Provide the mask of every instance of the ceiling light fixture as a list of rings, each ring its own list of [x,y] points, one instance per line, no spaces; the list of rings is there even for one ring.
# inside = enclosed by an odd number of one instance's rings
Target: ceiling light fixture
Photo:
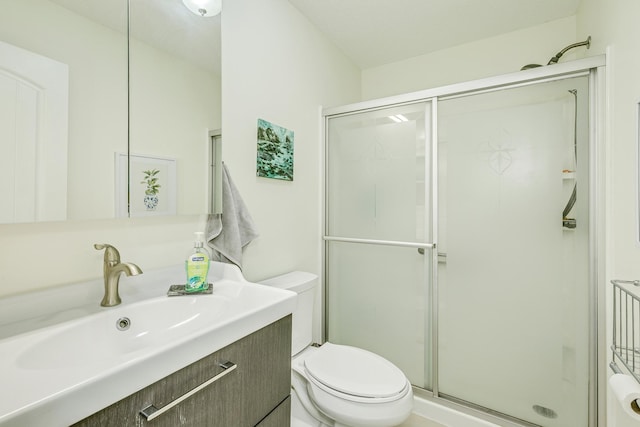
[[[222,0],[182,0],[183,3],[190,11],[199,16],[205,17],[209,17],[217,15],[221,12],[222,8]]]

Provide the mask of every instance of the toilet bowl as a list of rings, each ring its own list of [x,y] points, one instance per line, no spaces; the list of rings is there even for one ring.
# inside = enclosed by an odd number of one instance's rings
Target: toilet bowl
[[[413,399],[411,384],[399,368],[381,356],[366,350],[351,346],[326,343],[320,346],[312,346],[312,318],[314,298],[318,280],[316,275],[304,272],[292,272],[260,282],[264,284],[294,291],[298,294],[297,306],[293,313],[292,340],[292,427],[323,426],[348,427],[389,427],[399,425],[407,419],[412,411]]]

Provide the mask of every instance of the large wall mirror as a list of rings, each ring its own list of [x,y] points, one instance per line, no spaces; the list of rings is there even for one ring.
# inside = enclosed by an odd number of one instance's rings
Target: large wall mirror
[[[209,161],[211,157],[211,141],[209,132],[221,128],[220,65],[220,16],[203,17],[193,13],[179,0],[130,0],[130,210],[130,216],[163,215],[174,212],[178,214],[200,214],[209,211]],[[157,200],[149,202],[147,179],[149,171],[158,173],[160,186]]]
[[[203,213],[207,211],[209,131],[220,127],[220,17],[204,18],[193,14],[178,0],[0,0],[0,197],[0,223],[98,219],[128,216],[127,195],[130,187],[132,216]],[[159,200],[156,210],[137,209],[133,197],[147,181],[143,172],[157,170]],[[127,14],[129,9],[130,35],[127,39]]]

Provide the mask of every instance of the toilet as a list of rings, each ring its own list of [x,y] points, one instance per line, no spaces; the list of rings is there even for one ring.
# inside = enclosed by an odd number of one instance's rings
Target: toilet
[[[392,363],[379,355],[356,347],[327,343],[320,346],[312,346],[312,322],[315,292],[318,284],[318,277],[312,273],[295,271],[259,283],[293,291],[298,294],[297,305],[292,317],[292,427],[388,427],[400,425],[410,416],[413,405],[413,396],[411,384],[401,370]]]

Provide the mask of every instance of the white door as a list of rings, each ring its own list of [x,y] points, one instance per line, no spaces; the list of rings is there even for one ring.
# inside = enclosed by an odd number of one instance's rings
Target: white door
[[[65,220],[66,216],[67,194],[68,81],[68,66],[53,60],[0,41],[0,198],[0,223]]]

